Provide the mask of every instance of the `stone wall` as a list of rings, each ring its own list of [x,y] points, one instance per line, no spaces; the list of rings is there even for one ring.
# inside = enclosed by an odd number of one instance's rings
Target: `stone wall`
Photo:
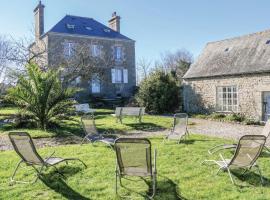
[[[239,112],[244,114],[255,119],[262,120],[263,118],[263,96],[264,92],[270,91],[270,73],[263,73],[265,74],[249,75],[236,76],[226,77],[204,78],[194,79],[187,79],[183,82],[184,84],[183,97],[184,95],[184,107],[187,112],[194,113],[204,113],[217,111],[216,108],[216,87],[221,86],[237,86],[238,90],[238,96]]]
[[[101,93],[96,95],[100,96],[113,97],[120,92],[122,96],[126,96],[127,97],[131,96],[134,89],[136,85],[136,79],[135,56],[135,42],[128,40],[111,39],[96,37],[92,37],[54,33],[49,32],[47,36],[48,52],[48,66],[53,67],[66,67],[62,65],[65,63],[64,50],[64,42],[70,42],[74,43],[78,45],[82,44],[86,45],[94,43],[102,46],[103,56],[107,56],[106,59],[106,64],[100,64],[100,69],[99,73],[102,73],[101,84]],[[111,69],[116,67],[128,70],[128,83],[112,83],[111,73]],[[91,74],[82,74],[81,82],[79,86],[85,89],[84,92],[86,96],[90,96],[88,95],[91,94]],[[113,55],[113,46],[123,46],[124,52],[124,57],[121,62],[117,62],[109,55]]]

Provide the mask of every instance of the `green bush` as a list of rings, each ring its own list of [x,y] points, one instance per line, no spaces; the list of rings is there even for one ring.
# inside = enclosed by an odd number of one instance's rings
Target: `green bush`
[[[238,122],[243,122],[246,118],[243,114],[235,113],[231,114],[230,114],[226,116],[225,120],[229,121]]]
[[[38,127],[42,129],[46,129],[51,122],[66,113],[69,113],[72,108],[73,103],[70,99],[76,92],[76,88],[63,88],[60,80],[60,76],[58,72],[54,70],[50,70],[46,72],[41,70],[36,64],[30,64],[26,67],[27,71],[27,75],[25,76],[22,75],[18,77],[18,84],[14,87],[9,89],[8,92],[7,98],[19,107],[20,110],[29,115],[33,116],[33,120],[37,123]],[[21,117],[23,122],[26,117]]]
[[[152,72],[149,76],[140,83],[138,91],[135,98],[139,105],[146,107],[146,111],[148,112],[157,114],[174,112],[177,109],[179,109],[180,101],[180,88],[177,83],[176,79],[170,74],[166,74],[166,73],[160,70],[155,70],[157,71]]]
[[[223,119],[227,116],[225,114],[221,113],[211,113],[213,114],[209,115],[209,118],[214,119]]]

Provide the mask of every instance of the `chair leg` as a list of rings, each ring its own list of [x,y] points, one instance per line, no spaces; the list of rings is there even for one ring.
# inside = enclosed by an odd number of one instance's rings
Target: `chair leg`
[[[10,177],[11,182],[16,182],[16,180],[14,180],[14,178],[19,167],[23,161],[24,160],[20,160],[17,165],[15,169],[11,178]]]
[[[118,173],[119,172],[115,171],[115,192],[117,196],[118,194]]]
[[[261,181],[261,184],[264,185],[264,181],[261,171],[260,167],[258,165],[254,166],[256,167],[259,173]]]
[[[85,136],[82,141],[80,145],[82,145],[86,139],[88,137],[86,136]]]
[[[35,183],[39,177],[44,168],[44,165],[41,166],[40,170],[37,170],[33,165],[31,166],[35,169],[36,173],[36,178],[35,178],[31,181],[18,181],[14,179],[14,178],[16,174],[18,169],[23,162],[23,160],[19,161],[19,162],[16,167],[11,178],[10,177],[11,182],[20,183],[24,183],[28,184],[31,183]]]
[[[232,175],[229,168],[227,168],[228,173],[230,177],[232,183],[235,184],[234,180],[233,179]]]
[[[155,173],[152,179],[152,195],[148,198],[153,199],[156,193],[156,173]]]
[[[270,149],[266,146],[264,146],[264,149],[269,153],[270,153]]]

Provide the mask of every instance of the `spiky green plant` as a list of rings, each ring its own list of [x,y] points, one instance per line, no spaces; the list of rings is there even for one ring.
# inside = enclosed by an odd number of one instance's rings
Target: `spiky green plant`
[[[27,65],[27,76],[20,75],[18,78],[18,83],[15,87],[11,88],[8,92],[8,98],[22,110],[27,112],[33,115],[34,119],[37,123],[39,128],[46,130],[46,129],[51,121],[68,112],[72,108],[72,103],[69,99],[75,94],[76,90],[75,88],[63,88],[59,76],[59,72],[55,70],[42,71],[37,65],[32,63],[32,64]]]

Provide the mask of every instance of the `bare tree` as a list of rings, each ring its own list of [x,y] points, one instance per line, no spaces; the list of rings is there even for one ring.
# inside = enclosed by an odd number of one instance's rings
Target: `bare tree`
[[[152,65],[152,61],[147,59],[143,57],[139,59],[136,66],[137,70],[137,81],[140,82],[140,80],[145,79],[143,78],[147,78],[147,77],[150,72]]]
[[[167,52],[161,55],[161,65],[166,72],[170,71],[176,74],[176,75],[180,80],[189,68],[193,61],[193,56],[190,52],[185,49],[180,49],[173,53],[169,52]]]

